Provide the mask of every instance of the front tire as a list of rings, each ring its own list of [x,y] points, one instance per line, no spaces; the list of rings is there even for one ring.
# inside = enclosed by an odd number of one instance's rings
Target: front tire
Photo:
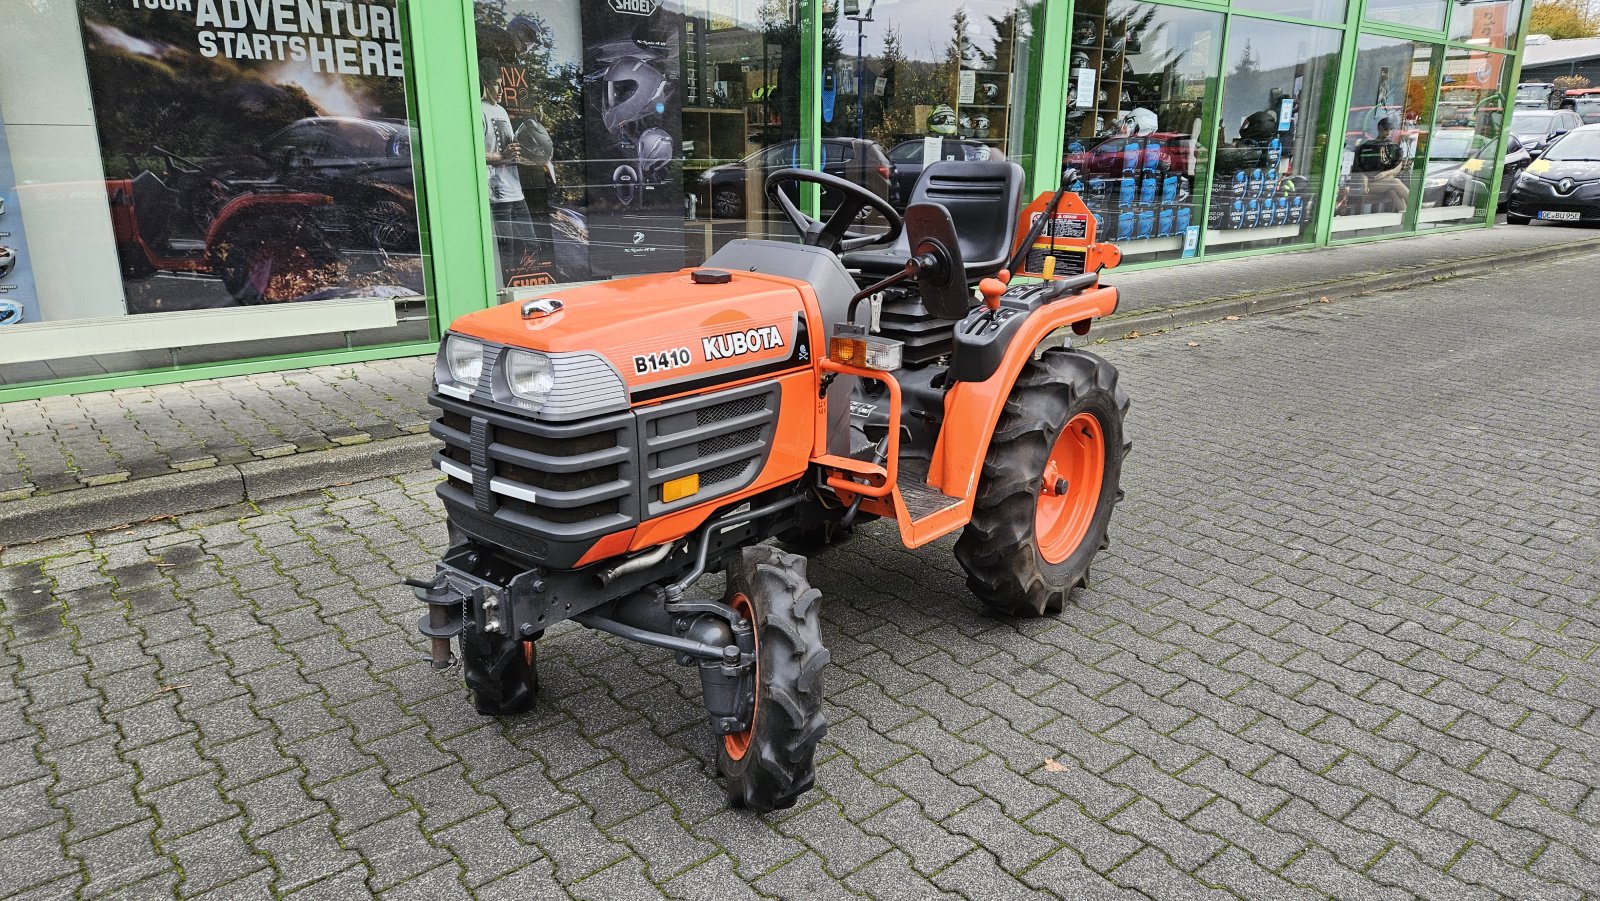
[[[534,640],[522,641],[479,631],[474,623],[469,621],[459,639],[464,680],[470,697],[478,713],[487,716],[508,716],[523,713],[532,707],[538,687],[536,646]]]
[[[955,545],[955,555],[968,575],[968,586],[986,605],[1001,614],[1031,616],[1060,611],[1073,588],[1087,585],[1093,555],[1107,545],[1107,530],[1113,507],[1122,496],[1119,485],[1122,461],[1129,445],[1123,438],[1123,423],[1129,403],[1114,366],[1093,354],[1053,349],[1025,366],[1014,385],[992,437],[975,498],[972,518]]]
[[[821,710],[824,689],[822,675],[830,655],[821,642],[819,615],[820,592],[808,585],[805,558],[764,545],[744,548],[728,568],[726,602],[753,622],[756,640],[755,706],[748,731],[720,737],[717,744],[717,768],[725,778],[730,805],[763,811],[790,807],[814,782],[814,751],[827,729]]]

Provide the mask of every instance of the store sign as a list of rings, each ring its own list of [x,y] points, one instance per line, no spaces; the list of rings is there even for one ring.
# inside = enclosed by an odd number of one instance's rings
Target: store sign
[[[607,0],[612,11],[619,14],[646,16],[654,15],[660,5],[660,0]]]
[[[136,313],[358,297],[409,297],[423,292],[423,277],[398,14],[394,0],[315,3],[292,0],[79,0],[82,36],[127,312]]]

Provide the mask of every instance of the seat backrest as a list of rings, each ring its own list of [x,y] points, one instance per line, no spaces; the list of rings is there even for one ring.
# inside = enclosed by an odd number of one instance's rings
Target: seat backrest
[[[1022,204],[1025,176],[1019,164],[1007,161],[938,161],[926,167],[914,188],[908,204],[927,202],[941,204],[948,210],[955,225],[969,281],[992,275],[1009,259],[1015,239],[1019,212]]]

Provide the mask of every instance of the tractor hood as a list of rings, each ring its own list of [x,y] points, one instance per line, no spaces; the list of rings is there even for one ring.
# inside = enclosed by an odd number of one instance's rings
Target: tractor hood
[[[450,331],[503,345],[553,354],[587,351],[603,355],[624,379],[634,404],[714,384],[718,385],[811,363],[818,348],[811,347],[807,310],[816,307],[805,282],[760,273],[698,269],[621,279],[559,291],[539,299],[561,304],[551,312],[533,310],[524,318],[524,302],[511,302],[460,317]]]

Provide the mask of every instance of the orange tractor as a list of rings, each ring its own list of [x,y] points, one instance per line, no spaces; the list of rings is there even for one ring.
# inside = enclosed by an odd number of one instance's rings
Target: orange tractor
[[[1117,290],[1099,284],[1099,272],[1121,258],[1114,245],[1095,243],[1094,219],[1078,197],[1062,188],[1022,208],[1022,170],[1009,162],[940,162],[926,169],[902,218],[885,200],[842,178],[797,168],[773,173],[765,190],[800,233],[801,241],[735,240],[695,269],[602,282],[471,314],[456,320],[439,351],[432,403],[442,411],[430,430],[444,445],[434,456],[452,541],[432,580],[410,582],[428,610],[420,622],[438,668],[460,663],[471,699],[480,713],[505,716],[528,709],[537,688],[536,647],[545,630],[564,619],[672,652],[679,664],[697,667],[730,803],[760,810],[790,806],[814,781],[813,754],[826,728],[821,711],[826,664],[817,591],[808,585],[805,558],[871,518],[893,519],[906,547],[918,547],[963,528],[954,550],[978,599],[1002,614],[1037,615],[1060,610],[1073,589],[1084,584],[1118,498],[1127,400],[1110,363],[1072,348],[1068,339],[1117,308]],[[817,184],[843,198],[824,223],[806,215],[792,202],[799,182]],[[720,600],[688,592],[702,574],[727,573]],[[852,232],[868,207],[890,224],[882,235]]]

